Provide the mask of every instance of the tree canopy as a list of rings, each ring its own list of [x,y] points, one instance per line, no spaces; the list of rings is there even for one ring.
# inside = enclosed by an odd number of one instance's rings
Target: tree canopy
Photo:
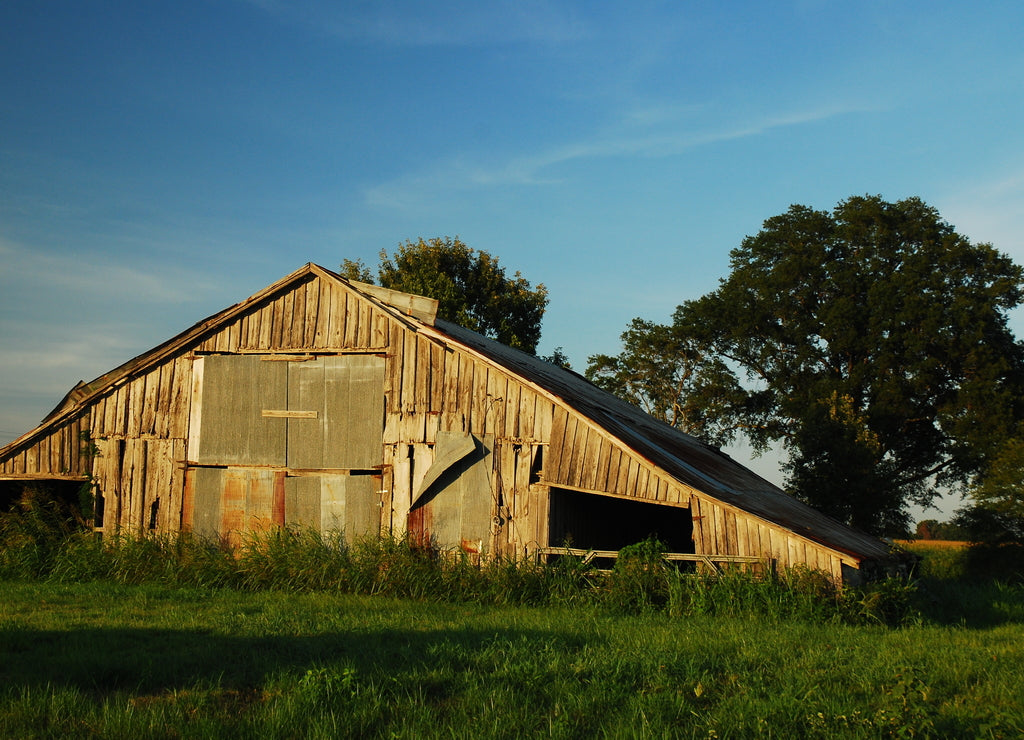
[[[458,238],[443,237],[404,242],[392,255],[381,249],[377,280],[382,287],[438,299],[438,316],[529,353],[535,353],[541,334],[541,323],[548,301],[546,286],[539,284],[534,288],[518,271],[510,279],[496,257],[486,252],[470,248]],[[373,283],[371,271],[359,261],[344,260],[340,270],[344,277]]]
[[[718,443],[741,430],[757,451],[778,445],[787,455],[784,467],[788,491],[836,518],[874,533],[900,531],[908,524],[907,504],[931,502],[939,485],[957,486],[976,477],[1022,417],[1023,353],[1007,324],[1007,313],[1022,302],[1022,269],[988,244],[972,244],[917,197],[890,203],[876,195],[843,200],[829,213],[794,204],[786,213],[766,220],[761,231],[731,252],[731,272],[714,292],[679,305],[669,326],[635,321],[617,358],[592,357],[588,374],[627,397],[637,384],[654,409],[670,410],[667,420]]]
[[[1009,439],[1000,447],[987,466],[985,473],[970,490],[971,505],[958,512],[957,523],[969,532],[972,539],[994,542],[1013,542],[1024,543],[1024,438],[1014,437]]]

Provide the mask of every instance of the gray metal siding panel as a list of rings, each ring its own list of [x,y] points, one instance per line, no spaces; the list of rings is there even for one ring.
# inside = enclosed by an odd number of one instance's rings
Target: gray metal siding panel
[[[325,379],[324,467],[360,469],[370,469],[381,465],[383,460],[384,392],[384,358],[372,355],[352,355],[325,358]]]
[[[209,356],[204,359],[204,370],[199,455],[198,462],[202,464],[237,465],[285,465],[287,423],[285,419],[262,417],[263,409],[283,409],[287,408],[286,363],[264,362],[257,356]]]
[[[354,539],[379,536],[380,512],[378,489],[379,480],[369,475],[330,475],[319,478],[321,485],[321,518],[320,527],[323,532],[342,531],[350,542]]]
[[[285,521],[286,525],[319,529],[321,522],[321,483],[318,477],[296,477],[285,479]]]
[[[315,412],[315,418],[288,418],[287,423],[287,462],[289,467],[314,469],[342,466],[326,464],[324,427],[332,421],[325,416],[325,369],[323,360],[285,363],[288,367],[288,410],[294,412]]]

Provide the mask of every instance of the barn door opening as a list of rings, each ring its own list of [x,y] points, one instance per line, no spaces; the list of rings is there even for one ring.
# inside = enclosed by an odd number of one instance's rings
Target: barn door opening
[[[664,543],[668,552],[694,553],[692,517],[689,509],[591,494],[556,488],[550,490],[549,529],[549,545],[555,548],[566,544],[576,548],[600,550],[615,550],[654,537]]]

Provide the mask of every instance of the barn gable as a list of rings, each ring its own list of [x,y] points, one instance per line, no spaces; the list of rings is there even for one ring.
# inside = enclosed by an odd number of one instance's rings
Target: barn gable
[[[816,513],[731,459],[592,386],[580,376],[436,318],[436,301],[350,281],[311,264],[89,383],[76,385],[40,426],[0,450],[0,480],[91,480],[103,509],[97,528],[138,534],[187,530],[237,541],[244,532],[293,525],[344,531],[348,537],[399,535],[474,552],[518,556],[567,542],[593,549],[617,549],[655,532],[676,551],[706,555],[769,558],[781,566],[805,564],[840,576],[888,556],[885,545]]]

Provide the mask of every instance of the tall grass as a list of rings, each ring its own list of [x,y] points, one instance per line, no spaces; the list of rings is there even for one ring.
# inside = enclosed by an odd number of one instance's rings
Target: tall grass
[[[168,586],[228,588],[246,591],[330,592],[476,604],[540,606],[593,606],[618,614],[663,613],[675,616],[759,614],[773,617],[898,625],[914,620],[907,583],[887,582],[865,590],[839,589],[823,574],[801,568],[763,577],[735,570],[717,574],[683,572],[661,560],[663,546],[653,539],[625,549],[609,574],[568,555],[548,564],[525,559],[476,560],[466,554],[419,547],[403,539],[367,539],[349,543],[341,536],[308,529],[280,529],[247,535],[239,548],[187,534],[134,537],[123,535],[102,537],[90,532],[77,531],[58,513],[38,506],[6,518],[0,526],[0,579],[60,582],[107,581],[124,584],[159,584]]]

